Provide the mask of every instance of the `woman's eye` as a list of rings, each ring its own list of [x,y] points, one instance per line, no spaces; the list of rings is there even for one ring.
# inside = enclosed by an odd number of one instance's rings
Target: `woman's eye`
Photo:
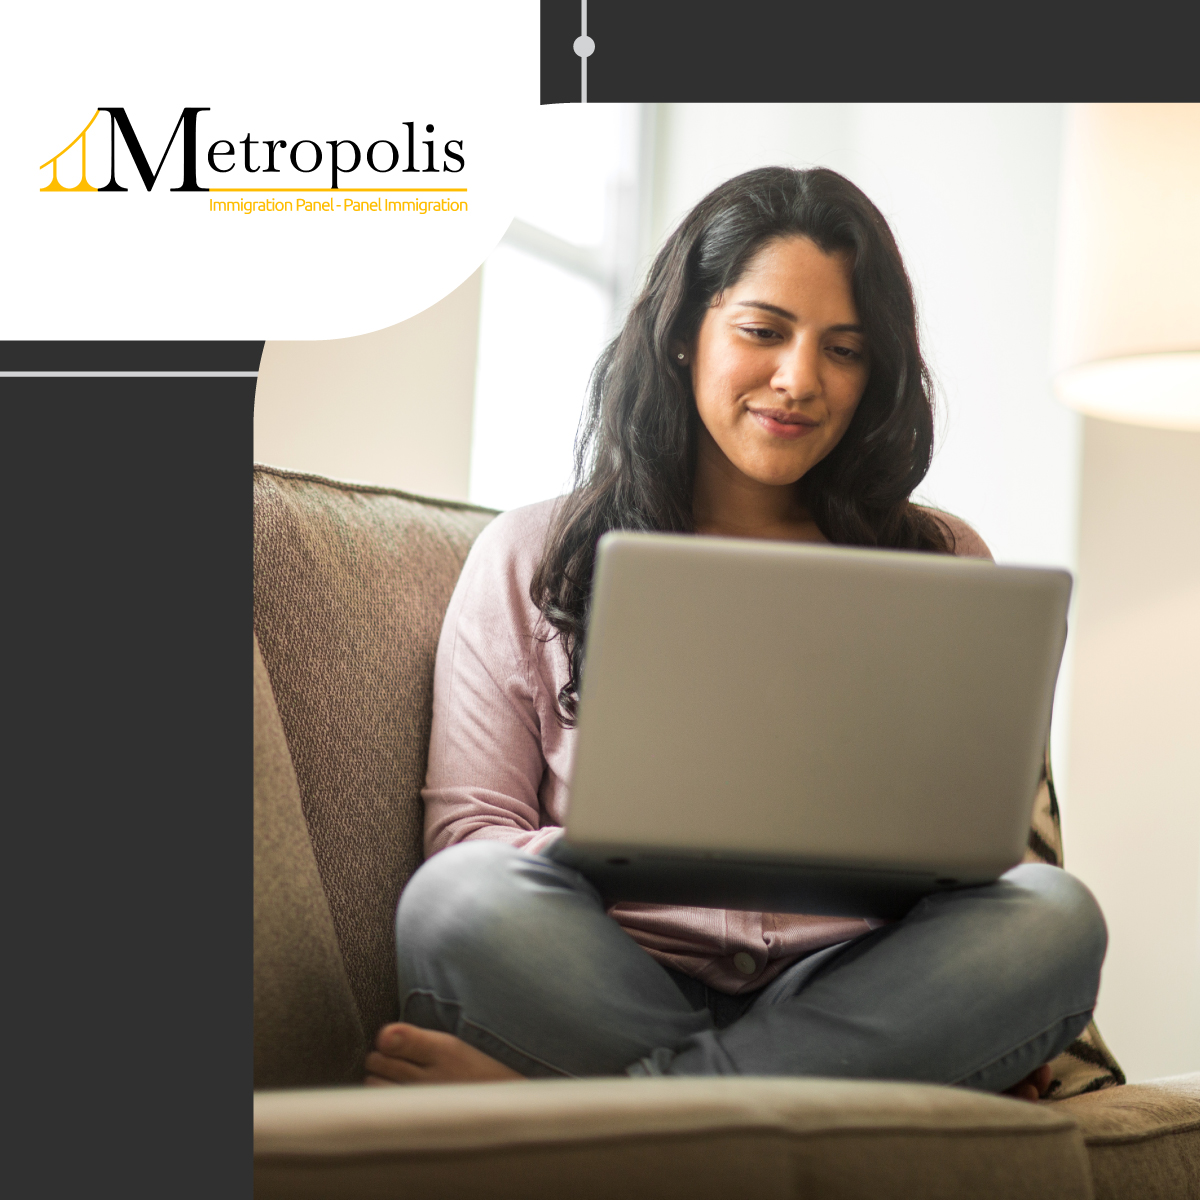
[[[862,352],[856,348],[845,346],[833,346],[831,349],[835,355],[848,361],[857,361],[863,357]]]
[[[757,340],[771,340],[777,338],[779,335],[776,330],[766,327],[752,327],[742,326],[743,331],[749,334]]]

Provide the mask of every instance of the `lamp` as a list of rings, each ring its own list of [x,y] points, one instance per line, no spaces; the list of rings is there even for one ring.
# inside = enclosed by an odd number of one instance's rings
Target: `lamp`
[[[1200,430],[1200,103],[1170,104],[1077,104],[1068,108],[1060,206],[1055,325],[1055,390],[1061,401],[1091,416],[1164,428]]]

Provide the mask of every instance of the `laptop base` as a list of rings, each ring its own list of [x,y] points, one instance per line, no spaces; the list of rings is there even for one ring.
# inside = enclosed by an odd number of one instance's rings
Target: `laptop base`
[[[561,837],[543,852],[549,859],[580,872],[598,891],[606,904],[628,901],[760,911],[899,919],[926,895],[961,887],[993,882],[994,877],[963,879],[925,872],[842,867],[773,860],[753,860],[700,852],[675,853],[616,846],[578,846]]]

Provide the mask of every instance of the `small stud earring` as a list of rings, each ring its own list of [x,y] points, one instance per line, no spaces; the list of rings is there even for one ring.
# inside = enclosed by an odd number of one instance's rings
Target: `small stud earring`
[[[685,355],[682,351],[677,354],[677,359],[682,362],[685,358]]]

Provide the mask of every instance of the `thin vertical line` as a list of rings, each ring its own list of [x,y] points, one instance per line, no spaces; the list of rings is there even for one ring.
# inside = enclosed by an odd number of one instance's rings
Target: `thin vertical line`
[[[580,56],[581,66],[581,104],[587,104],[587,74],[588,56],[585,54]],[[587,37],[587,0],[581,0],[581,37]]]

